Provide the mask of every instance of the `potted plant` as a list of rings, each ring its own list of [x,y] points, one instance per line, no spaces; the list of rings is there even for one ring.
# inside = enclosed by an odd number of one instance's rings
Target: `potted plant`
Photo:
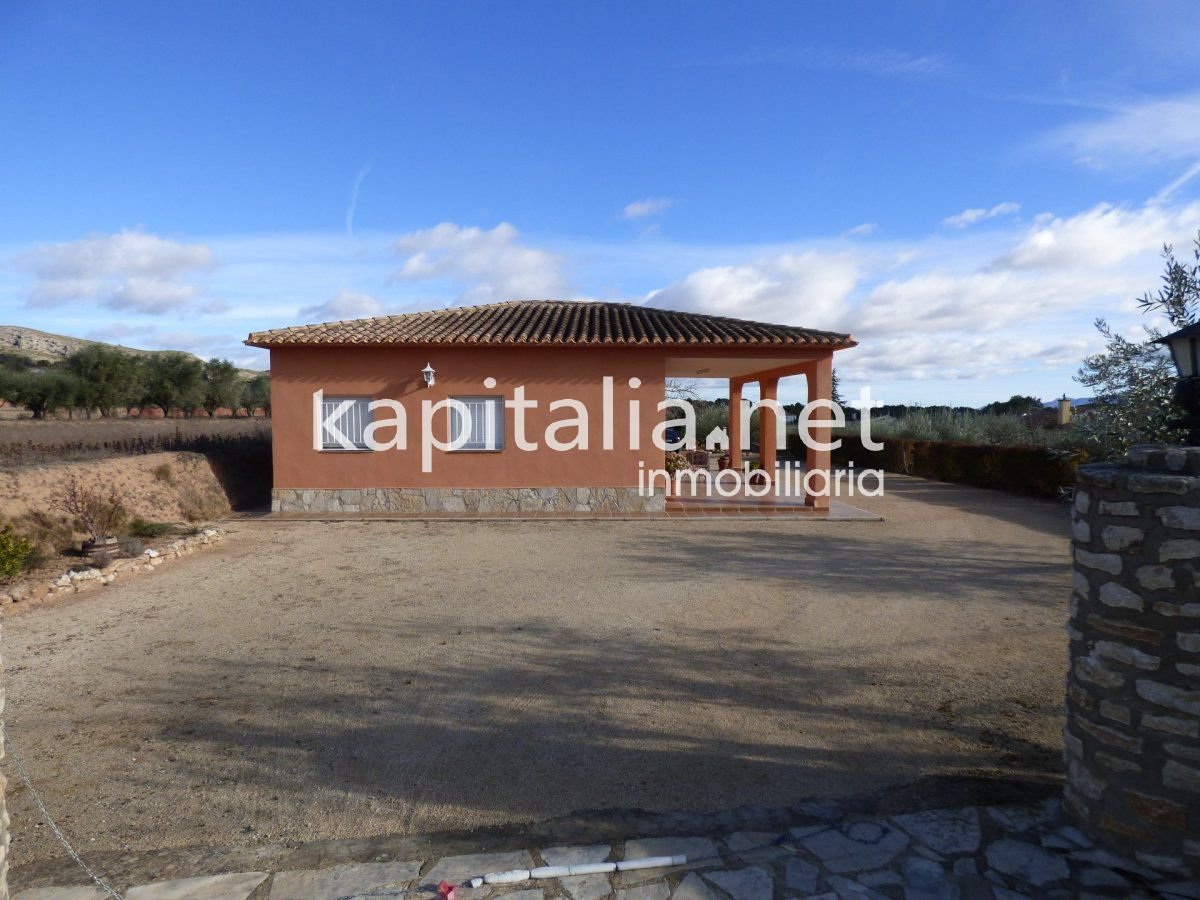
[[[71,477],[51,502],[52,508],[68,514],[89,537],[82,544],[82,552],[86,555],[115,552],[118,548],[118,541],[114,532],[125,514],[123,495],[113,486],[106,491],[80,484],[77,478]]]

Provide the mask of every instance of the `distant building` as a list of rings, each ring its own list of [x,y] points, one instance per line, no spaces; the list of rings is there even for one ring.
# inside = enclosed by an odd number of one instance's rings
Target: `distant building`
[[[1042,408],[1033,410],[1023,416],[1026,425],[1032,430],[1048,430],[1069,428],[1073,419],[1080,415],[1086,415],[1093,401],[1089,398],[1072,399],[1065,396],[1045,404]]]
[[[710,431],[705,440],[705,449],[709,451],[724,451],[728,449],[729,440],[727,431],[720,426],[716,426]]]

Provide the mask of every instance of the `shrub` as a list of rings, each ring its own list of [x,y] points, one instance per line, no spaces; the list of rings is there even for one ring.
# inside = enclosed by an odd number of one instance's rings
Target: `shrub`
[[[152,473],[155,479],[166,484],[172,484],[174,480],[174,473],[170,463],[163,463],[153,468]]]
[[[128,529],[130,535],[142,538],[156,538],[164,536],[173,532],[175,528],[173,524],[148,521],[140,516],[134,518],[130,523]]]
[[[129,537],[120,541],[120,547],[123,552],[130,557],[138,557],[142,555],[145,549],[143,544],[137,537]]]
[[[1079,439],[1068,430],[1031,429],[1020,416],[1011,414],[1002,415],[942,409],[935,410],[911,409],[901,418],[893,420],[872,420],[872,437],[878,440],[895,439],[959,442],[968,444],[1017,446],[1022,445],[1063,446]]]
[[[865,449],[859,437],[842,435],[842,447],[832,452],[833,463],[844,466],[852,461],[856,468],[874,468],[933,479],[1050,498],[1060,498],[1065,488],[1073,484],[1076,466],[1088,460],[1085,452],[1033,446],[1004,446],[889,438],[881,440],[884,449],[873,451]]]
[[[91,566],[97,568],[103,569],[111,565],[113,561],[113,556],[109,553],[105,551],[100,552],[92,555],[91,560]]]
[[[664,467],[666,472],[673,474],[688,467],[688,462],[686,457],[680,452],[666,452]]]
[[[71,477],[60,491],[51,501],[51,506],[73,517],[93,541],[100,541],[111,536],[125,515],[123,495],[113,486],[107,492],[81,484],[77,478]]]
[[[35,545],[30,541],[16,534],[10,525],[6,525],[0,531],[0,578],[12,578],[25,569],[29,564],[36,551]]]

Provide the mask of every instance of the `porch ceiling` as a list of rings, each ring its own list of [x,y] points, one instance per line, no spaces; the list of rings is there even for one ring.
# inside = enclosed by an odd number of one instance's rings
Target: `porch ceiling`
[[[666,376],[670,378],[742,378],[762,372],[800,365],[804,362],[794,356],[777,358],[759,357],[750,358],[690,357],[669,357],[666,362]]]

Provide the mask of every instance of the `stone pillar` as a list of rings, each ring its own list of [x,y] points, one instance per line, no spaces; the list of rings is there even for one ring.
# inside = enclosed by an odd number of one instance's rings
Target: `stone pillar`
[[[1200,448],[1153,446],[1133,447],[1124,462],[1079,467],[1072,520],[1074,568],[1070,616],[1070,668],[1067,681],[1064,805],[1086,834],[1101,845],[1153,868],[1200,878],[1200,470]]]

